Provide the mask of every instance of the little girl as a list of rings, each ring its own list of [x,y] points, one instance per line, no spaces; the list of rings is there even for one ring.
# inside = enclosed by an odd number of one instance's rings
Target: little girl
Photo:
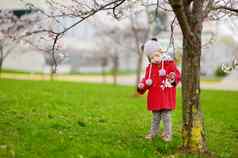
[[[148,88],[147,105],[147,109],[152,112],[152,117],[151,128],[149,132],[145,137],[147,139],[152,139],[156,136],[159,131],[160,123],[161,118],[164,124],[164,131],[161,135],[161,138],[165,141],[171,141],[172,137],[171,111],[176,108],[176,86],[180,80],[180,73],[176,66],[174,60],[165,52],[163,52],[157,39],[153,38],[145,43],[143,47],[143,51],[148,57],[150,63],[147,67],[145,76],[142,80],[138,85],[138,89],[137,90],[140,94],[144,94]]]

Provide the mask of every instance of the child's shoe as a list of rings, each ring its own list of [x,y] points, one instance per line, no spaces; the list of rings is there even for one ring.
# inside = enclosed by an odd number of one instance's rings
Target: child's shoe
[[[161,135],[161,139],[165,141],[165,142],[169,142],[173,139],[172,138],[169,134],[163,133]]]
[[[146,135],[145,138],[145,139],[150,140],[154,139],[156,135],[151,133],[150,133]]]

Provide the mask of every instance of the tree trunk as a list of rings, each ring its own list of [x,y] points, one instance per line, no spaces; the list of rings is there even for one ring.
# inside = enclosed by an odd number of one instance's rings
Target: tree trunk
[[[3,48],[0,44],[0,79],[2,76],[2,67],[4,58],[3,55]]]
[[[101,70],[102,78],[102,82],[105,83],[106,83],[106,67],[108,63],[107,58],[108,57],[102,57],[101,60],[101,64],[102,72]]]
[[[207,148],[204,127],[204,122],[203,115],[201,111],[200,102],[200,67],[201,45],[201,40],[198,40],[196,44],[192,45],[188,43],[190,39],[183,38],[183,46],[182,69],[182,85],[183,119],[182,133],[183,143],[183,149],[188,152],[195,153],[202,153],[207,152]],[[197,32],[198,37],[201,37],[201,33]]]
[[[137,86],[140,81],[142,68],[143,58],[143,53],[139,53],[137,64],[136,77],[136,89],[137,87]]]
[[[203,153],[207,152],[207,147],[204,126],[204,120],[200,105],[200,68],[201,46],[202,40],[201,40],[203,20],[203,8],[204,0],[198,1],[169,0],[169,2],[172,7],[178,21],[183,34],[183,46],[182,69],[182,99],[183,117],[182,134],[183,142],[182,146],[185,151],[191,153]]]
[[[0,57],[0,79],[2,76],[2,71],[3,59],[4,58]]]
[[[57,69],[56,65],[50,65],[51,70],[50,71],[50,80],[53,81],[54,79],[54,77],[56,73],[56,67]]]
[[[113,66],[112,70],[113,80],[113,84],[116,85],[117,85],[118,70],[119,68],[119,59],[118,54],[114,54],[116,55],[113,55]]]

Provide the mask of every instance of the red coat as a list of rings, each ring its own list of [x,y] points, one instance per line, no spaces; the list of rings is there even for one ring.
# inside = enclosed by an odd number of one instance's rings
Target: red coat
[[[151,86],[147,86],[145,82],[149,77],[150,65],[147,66],[145,76],[143,80],[140,82],[144,84],[144,88],[140,89],[138,89],[139,94],[144,94],[148,89],[147,102],[147,107],[149,111],[159,110],[166,109],[171,109],[169,110],[175,109],[176,105],[176,85],[179,83],[180,79],[180,73],[176,66],[175,62],[171,60],[170,61],[168,60],[169,61],[164,61],[164,68],[166,72],[166,75],[170,73],[171,72],[175,72],[176,76],[175,81],[172,85],[172,87],[167,87],[163,88],[162,85],[166,78],[166,76],[159,76],[159,71],[161,68],[161,64],[152,64],[151,75],[150,79],[151,78],[153,82]]]

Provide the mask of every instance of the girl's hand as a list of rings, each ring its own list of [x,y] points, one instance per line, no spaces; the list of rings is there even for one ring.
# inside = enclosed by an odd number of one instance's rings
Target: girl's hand
[[[139,83],[138,86],[139,89],[143,89],[144,88],[144,84],[143,83]]]

